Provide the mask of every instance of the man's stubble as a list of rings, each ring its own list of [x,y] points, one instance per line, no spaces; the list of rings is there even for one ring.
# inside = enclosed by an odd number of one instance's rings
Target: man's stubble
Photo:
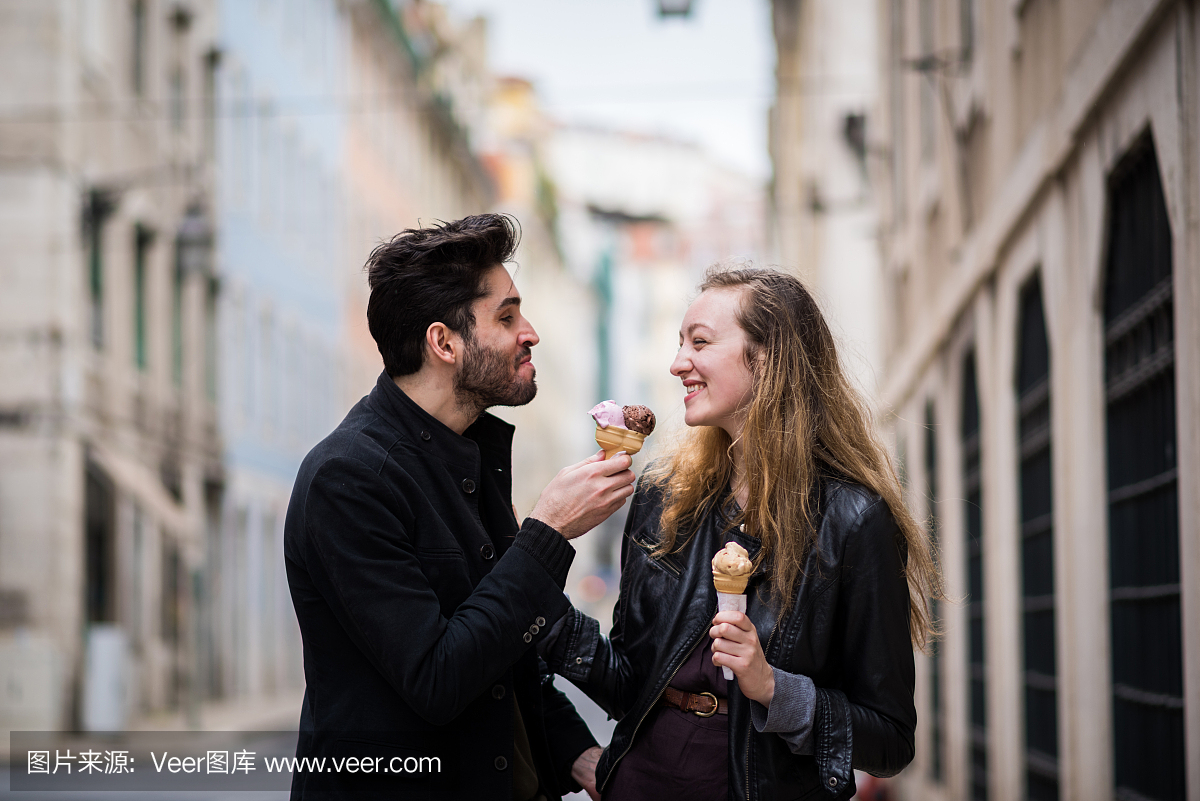
[[[455,375],[454,386],[456,401],[461,405],[481,412],[493,406],[522,406],[528,403],[535,397],[537,391],[535,375],[526,380],[519,379],[519,362],[530,354],[530,349],[526,348],[511,360],[501,352],[481,346],[473,333],[464,337],[464,356],[461,370]]]

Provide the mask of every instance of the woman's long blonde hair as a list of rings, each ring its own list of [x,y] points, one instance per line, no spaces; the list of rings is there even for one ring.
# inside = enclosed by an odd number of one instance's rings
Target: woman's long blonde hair
[[[758,561],[769,566],[771,596],[780,600],[780,618],[790,608],[806,557],[816,540],[812,491],[822,471],[862,485],[882,496],[894,518],[907,549],[906,577],[909,591],[911,641],[923,650],[936,634],[929,608],[929,599],[942,597],[940,576],[927,535],[905,506],[898,476],[887,452],[876,437],[866,405],[843,372],[832,335],[814,299],[798,279],[775,269],[718,266],[710,269],[699,290],[737,290],[742,295],[737,320],[749,339],[745,358],[753,376],[753,391],[741,437],[748,502],[733,522],[763,542]],[[692,428],[649,472],[649,479],[664,489],[659,554],[682,548],[701,516],[732,483],[731,436],[716,426]]]

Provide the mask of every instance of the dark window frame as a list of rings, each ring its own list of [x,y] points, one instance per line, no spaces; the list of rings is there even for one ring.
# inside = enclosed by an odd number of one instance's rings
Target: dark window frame
[[[153,229],[139,223],[134,226],[133,301],[133,358],[135,367],[141,372],[145,372],[149,367],[148,348],[148,305],[147,288],[149,284],[150,262],[150,255],[155,236]]]
[[[130,71],[131,87],[135,95],[139,97],[145,96],[147,88],[147,70],[148,16],[146,0],[132,0],[131,7],[131,28]]]
[[[930,713],[931,717],[929,779],[939,785],[945,781],[946,726],[944,701],[942,644],[936,639],[930,643],[929,660]],[[929,508],[927,517],[930,529],[931,549],[940,562],[939,527],[937,513],[938,495],[937,436],[935,406],[930,400],[925,407],[925,468]],[[940,628],[942,611],[940,601],[935,598],[931,600],[930,617],[936,627]]]
[[[1115,798],[1172,801],[1187,796],[1181,627],[1177,434],[1174,363],[1173,242],[1153,139],[1146,133],[1121,160],[1108,180],[1109,215],[1103,297],[1110,604],[1112,647],[1114,779]]]
[[[987,801],[989,776],[988,763],[986,629],[982,503],[982,435],[975,348],[966,350],[962,360],[960,434],[964,507],[964,541],[967,563],[968,666],[968,797],[975,801]]]
[[[1018,354],[1014,384],[1018,414],[1021,557],[1022,645],[1025,725],[1026,798],[1030,801],[1058,801],[1060,788],[1059,781],[1056,642],[1056,606],[1054,572],[1054,549],[1050,354],[1040,273],[1036,272],[1021,289],[1019,297]]]

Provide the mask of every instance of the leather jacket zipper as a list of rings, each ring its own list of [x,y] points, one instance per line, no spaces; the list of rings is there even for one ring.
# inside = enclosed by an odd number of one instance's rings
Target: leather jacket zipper
[[[650,563],[659,566],[678,579],[682,577],[682,571],[679,567],[668,561],[669,554],[659,557],[655,557],[653,553],[656,546],[652,543],[646,542],[637,537],[632,537],[633,541],[646,552],[647,558]]]
[[[621,755],[615,758],[603,785],[596,789],[602,791],[619,763],[632,747],[638,730],[663,693],[680,669],[693,649],[701,642],[706,626],[701,626],[690,640],[690,645],[681,652],[682,656],[667,679],[662,685],[647,708],[642,714],[629,738],[629,743]],[[712,618],[716,612],[715,603],[710,609],[707,623],[711,623]]]

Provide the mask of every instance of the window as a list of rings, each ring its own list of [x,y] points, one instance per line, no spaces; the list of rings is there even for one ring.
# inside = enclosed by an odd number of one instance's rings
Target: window
[[[103,236],[105,223],[116,210],[117,195],[109,189],[93,188],[84,195],[84,229],[88,247],[87,277],[88,297],[88,324],[91,342],[96,349],[104,347],[104,324],[103,305],[104,283],[104,249]]]
[[[277,385],[277,351],[275,337],[275,318],[270,307],[265,305],[261,309],[259,321],[259,347],[258,380],[260,388],[258,411],[259,419],[259,433],[263,441],[272,441],[277,433],[279,389]]]
[[[945,721],[942,686],[942,659],[940,642],[934,639],[930,648],[930,695],[931,731],[930,735],[931,755],[929,766],[931,780],[938,783],[944,781]],[[934,405],[930,401],[925,408],[925,469],[928,489],[931,548],[935,556],[939,556],[939,540],[938,522],[936,514],[938,477],[937,462],[937,442]],[[940,601],[932,598],[930,611],[932,620],[936,626],[940,624]]]
[[[133,0],[131,14],[131,83],[134,93],[138,96],[144,96],[146,89],[145,72],[146,60],[147,17],[145,0]]]
[[[172,353],[172,377],[174,384],[178,387],[183,385],[184,359],[184,332],[183,309],[184,281],[185,275],[182,254],[182,248],[177,248],[177,258],[172,280],[172,326],[171,331]]]
[[[151,229],[139,224],[134,229],[134,321],[134,362],[139,371],[145,371],[148,365],[147,344],[147,276],[149,252],[155,236]]]
[[[1021,291],[1016,391],[1018,396],[1019,470],[1024,679],[1026,770],[1026,797],[1032,801],[1054,801],[1058,799],[1057,703],[1054,562],[1053,541],[1049,353],[1040,280],[1036,275]]]
[[[261,529],[259,533],[257,562],[261,580],[256,582],[255,613],[258,619],[257,629],[261,638],[260,683],[265,688],[274,689],[275,668],[277,656],[276,641],[277,622],[275,618],[278,569],[277,553],[276,548],[276,514],[270,510],[265,510],[262,516]]]
[[[962,376],[962,409],[960,430],[962,455],[962,477],[965,506],[964,512],[967,560],[967,602],[968,624],[969,771],[970,799],[985,801],[988,797],[986,692],[984,562],[982,535],[981,433],[975,355],[972,349],[964,358]]]
[[[1179,514],[1177,469],[1171,233],[1153,144],[1148,137],[1119,163],[1109,182],[1109,230],[1104,299],[1107,424],[1107,467],[1110,569],[1114,745],[1116,793],[1117,799],[1183,799],[1186,795],[1180,593]]]
[[[162,639],[171,645],[178,645],[182,631],[182,621],[181,594],[183,579],[183,565],[179,547],[170,536],[163,536],[162,541],[161,564],[161,586],[160,631]]]
[[[210,49],[204,56],[203,73],[204,77],[203,98],[203,143],[205,155],[210,159],[215,159],[217,151],[217,122],[218,110],[217,106],[218,76],[220,61],[220,51],[216,49]]]
[[[183,131],[185,112],[185,95],[186,79],[182,67],[175,67],[171,73],[170,79],[169,116],[173,130],[179,132]]]
[[[905,163],[904,158],[904,113],[905,107],[903,95],[905,84],[902,66],[904,56],[904,26],[903,22],[904,0],[891,0],[890,13],[890,41],[892,67],[890,73],[891,150],[890,159],[892,186],[892,216],[894,225],[905,219],[904,176]]]
[[[106,472],[96,464],[88,460],[85,470],[85,516],[86,568],[86,614],[88,623],[114,622],[116,610],[115,555],[116,542],[115,533],[115,487]]]
[[[217,398],[218,370],[218,305],[220,285],[219,281],[216,277],[210,276],[206,278],[205,295],[204,326],[205,352],[205,391],[207,399],[215,404]]]
[[[936,143],[936,107],[937,101],[934,82],[939,79],[935,70],[921,73],[919,95],[921,160],[926,163],[932,161]],[[935,7],[934,0],[919,0],[919,45],[921,58],[933,56],[935,47]]]
[[[139,650],[143,645],[145,633],[143,629],[144,597],[144,560],[147,523],[146,516],[141,507],[135,501],[132,512],[132,551],[130,577],[130,601],[127,622],[133,643]]]
[[[975,33],[974,29],[976,12],[975,5],[976,0],[959,0],[960,31],[961,47],[960,57],[964,63],[969,63],[973,57],[975,42]]]

